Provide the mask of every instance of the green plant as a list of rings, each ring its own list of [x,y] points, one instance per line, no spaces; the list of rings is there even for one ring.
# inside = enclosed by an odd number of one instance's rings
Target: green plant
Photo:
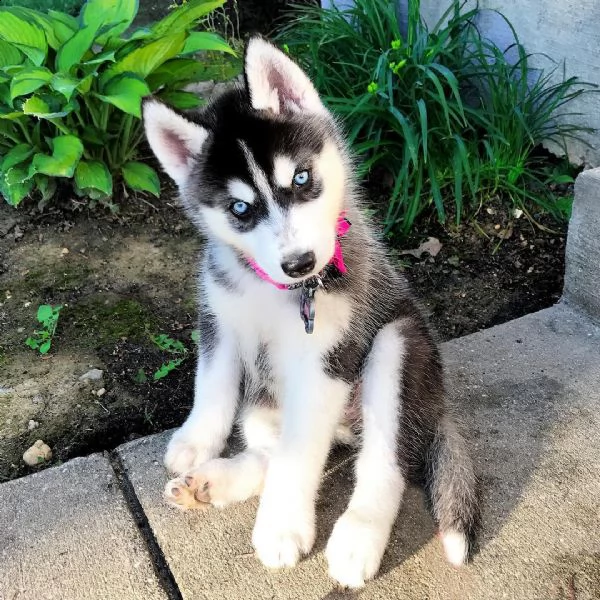
[[[68,180],[76,194],[96,200],[109,200],[120,182],[132,189],[159,195],[159,177],[150,166],[138,161],[143,134],[140,119],[141,97],[152,93],[180,109],[195,108],[202,100],[185,89],[188,84],[204,79],[215,56],[235,53],[222,37],[209,31],[193,31],[194,27],[225,0],[190,0],[172,10],[166,17],[149,27],[126,33],[137,13],[137,0],[87,0],[77,18],[50,9],[47,14],[20,7],[0,8],[0,192],[10,204],[17,205],[36,189],[45,203],[53,196],[59,180]],[[200,52],[204,60],[198,61],[191,57]]]
[[[361,157],[363,175],[376,169],[391,174],[393,181],[389,203],[380,209],[388,232],[408,233],[417,217],[433,208],[440,221],[445,221],[451,212],[458,222],[465,214],[472,214],[487,195],[500,195],[522,208],[538,205],[558,216],[562,214],[548,185],[544,170],[533,150],[544,140],[562,141],[567,136],[576,136],[588,130],[558,117],[564,106],[590,88],[573,77],[553,84],[553,69],[534,78],[528,56],[514,34],[514,45],[519,59],[513,64],[505,52],[481,36],[473,22],[480,9],[467,10],[455,0],[431,31],[420,16],[420,0],[409,0],[406,33],[401,32],[394,0],[356,0],[352,7],[343,10],[304,6],[295,7],[295,19],[280,31],[278,42],[307,69],[328,106],[342,118],[355,152]]]
[[[172,338],[165,334],[151,336],[152,340],[157,347],[173,356],[173,357],[161,365],[158,370],[154,372],[153,377],[154,381],[164,378],[172,371],[181,365],[181,364],[188,356],[188,348],[180,341]],[[145,374],[141,369],[136,376],[136,381],[140,383],[145,382]],[[199,338],[199,333],[195,329],[191,334],[192,341],[197,345]]]
[[[84,0],[3,0],[4,6],[16,6],[33,9],[39,11],[46,12],[49,10],[55,10],[74,15],[80,10]]]
[[[53,307],[49,305],[39,305],[37,312],[37,319],[43,328],[34,331],[32,336],[26,339],[25,344],[33,350],[38,350],[43,355],[49,352],[56,329],[62,305]]]

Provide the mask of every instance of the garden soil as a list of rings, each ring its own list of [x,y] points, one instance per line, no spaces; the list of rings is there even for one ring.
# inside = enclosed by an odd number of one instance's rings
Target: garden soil
[[[76,456],[115,447],[120,443],[180,424],[191,407],[195,345],[190,336],[196,325],[195,276],[200,240],[168,189],[160,201],[132,198],[118,217],[101,208],[92,212],[74,200],[44,213],[0,205],[0,482]],[[407,275],[440,340],[461,336],[548,306],[558,301],[562,287],[565,233],[543,231],[524,218],[508,217],[500,207],[481,212],[476,222],[448,229],[435,225],[422,229],[413,239],[392,250],[392,255]],[[51,351],[43,357],[26,346],[24,341],[36,327],[36,310],[40,304],[63,305]],[[153,343],[152,336],[163,333],[181,341],[188,350],[181,365],[161,380],[153,380],[156,370],[172,357]],[[52,461],[30,468],[22,460],[23,452],[40,438],[53,449]],[[419,258],[401,252],[415,248],[429,237],[434,237],[443,245],[435,257],[425,253]],[[103,370],[101,379],[81,382],[80,377],[93,368]]]

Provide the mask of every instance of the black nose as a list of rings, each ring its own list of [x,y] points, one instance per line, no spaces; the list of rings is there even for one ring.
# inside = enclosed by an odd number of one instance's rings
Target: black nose
[[[290,259],[281,264],[282,269],[288,276],[296,278],[304,276],[312,271],[316,263],[316,258],[314,252],[310,251],[300,255],[291,257]]]

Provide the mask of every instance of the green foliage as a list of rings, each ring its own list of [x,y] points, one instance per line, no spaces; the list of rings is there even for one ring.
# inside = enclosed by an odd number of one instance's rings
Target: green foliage
[[[409,0],[406,36],[400,30],[394,0],[356,0],[352,8],[342,10],[303,6],[296,8],[296,18],[279,33],[280,44],[306,68],[329,107],[344,120],[354,151],[362,158],[363,175],[375,169],[391,174],[393,182],[389,204],[381,209],[388,232],[408,233],[418,215],[433,209],[442,223],[451,212],[457,220],[474,211],[487,195],[499,195],[522,208],[541,207],[559,217],[565,213],[550,190],[548,173],[533,151],[541,142],[550,140],[562,144],[567,137],[576,137],[589,129],[569,123],[562,113],[566,104],[591,88],[573,77],[556,82],[556,67],[537,75],[529,65],[529,58],[514,33],[514,43],[504,51],[481,36],[473,21],[480,9],[467,10],[455,0],[431,31],[420,17],[420,0]],[[509,61],[508,51],[518,55],[517,61]]]
[[[53,337],[55,333],[62,305],[58,305],[54,307],[47,305],[39,305],[37,313],[37,319],[43,328],[34,331],[32,336],[26,339],[25,344],[34,350],[38,350],[43,355],[47,354],[51,347]]]
[[[54,10],[73,15],[77,14],[83,4],[83,0],[3,0],[3,6],[17,6],[36,10],[42,12],[46,12],[50,10]]]
[[[14,207],[36,190],[44,203],[52,197],[59,181],[69,182],[75,194],[111,205],[110,199],[120,183],[134,190],[159,194],[159,178],[153,168],[136,161],[143,138],[140,115],[142,97],[153,94],[181,110],[198,106],[202,99],[183,90],[187,85],[204,79],[213,63],[224,72],[225,56],[236,56],[224,39],[213,32],[192,30],[215,9],[223,4],[224,0],[189,0],[174,8],[165,18],[151,26],[127,33],[137,13],[137,0],[87,0],[77,17],[51,10],[46,13],[23,7],[0,7],[0,193]],[[196,53],[202,53],[202,61],[192,60]]]
[[[154,381],[164,378],[172,371],[179,367],[188,356],[188,348],[180,341],[172,338],[165,334],[151,336],[152,340],[157,347],[171,355],[172,357],[160,366],[153,375]],[[144,370],[139,370],[136,376],[136,381],[141,383],[146,381]],[[199,340],[199,332],[194,330],[191,335],[192,340],[196,345]]]

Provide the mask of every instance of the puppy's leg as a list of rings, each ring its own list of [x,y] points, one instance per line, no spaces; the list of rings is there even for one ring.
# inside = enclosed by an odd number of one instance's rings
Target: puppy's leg
[[[279,410],[268,407],[254,406],[245,410],[241,419],[242,431],[246,441],[247,449],[233,458],[218,458],[211,460],[171,481],[165,487],[165,497],[170,503],[179,508],[204,508],[211,505],[221,508],[232,503],[244,501],[262,492],[269,457],[278,440],[280,432]]]
[[[284,377],[283,418],[281,439],[270,460],[252,539],[258,557],[268,567],[277,568],[296,564],[301,555],[310,552],[315,538],[315,501],[325,461],[341,414],[350,392],[350,386],[342,381],[333,379],[324,372],[320,358],[303,356],[288,362],[289,368]]]
[[[384,327],[376,336],[364,370],[362,391],[363,435],[362,446],[355,466],[356,474],[356,486],[347,509],[337,522],[327,545],[326,552],[331,577],[344,586],[355,588],[360,587],[377,573],[398,510],[405,485],[403,474],[397,460],[397,439],[400,415],[402,409],[401,398],[402,373],[405,351],[405,343],[399,328],[395,322]]]
[[[204,350],[199,359],[196,375],[194,403],[191,413],[180,429],[175,432],[169,443],[164,462],[168,470],[176,474],[185,473],[220,454],[232,427],[239,394],[240,366],[234,335],[219,332],[216,338],[214,347]]]

